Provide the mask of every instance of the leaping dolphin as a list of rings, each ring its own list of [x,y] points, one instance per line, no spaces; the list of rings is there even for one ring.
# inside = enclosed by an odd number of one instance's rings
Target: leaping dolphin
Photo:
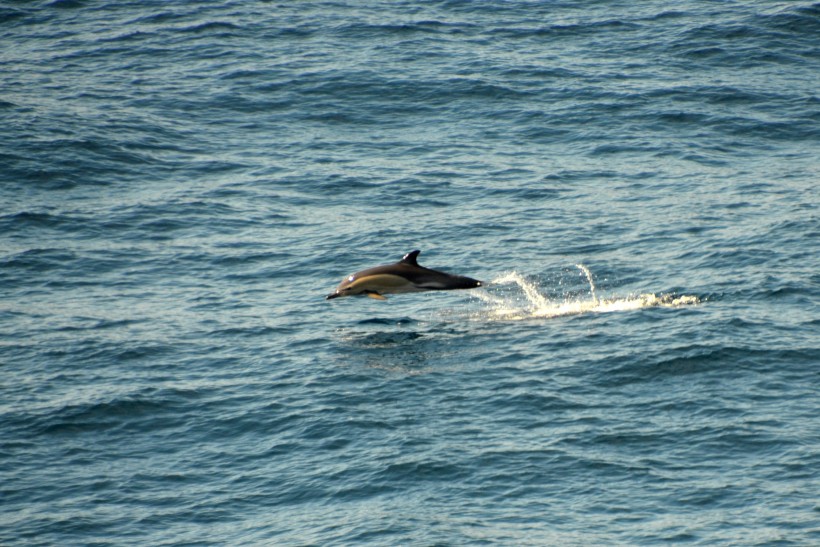
[[[327,295],[326,299],[332,299],[340,297],[361,295],[380,300],[386,300],[385,294],[393,294],[439,290],[469,289],[483,286],[480,281],[467,277],[449,274],[419,266],[416,260],[421,250],[415,250],[405,255],[398,263],[375,267],[357,272],[345,278],[332,294]]]

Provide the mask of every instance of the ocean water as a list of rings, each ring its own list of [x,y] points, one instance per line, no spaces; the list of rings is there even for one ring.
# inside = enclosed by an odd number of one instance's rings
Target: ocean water
[[[86,0],[6,1],[0,5],[0,545],[820,545],[820,5],[815,1],[408,1],[192,2]],[[324,300],[346,274],[394,261],[419,248],[421,265],[482,279],[486,286],[478,290]]]

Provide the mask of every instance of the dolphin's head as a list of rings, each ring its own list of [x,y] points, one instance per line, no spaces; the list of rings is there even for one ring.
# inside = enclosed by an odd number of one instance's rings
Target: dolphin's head
[[[327,295],[326,299],[330,299],[347,296],[366,296],[380,300],[385,300],[384,294],[403,292],[408,292],[408,288],[412,288],[412,283],[407,279],[395,273],[386,272],[384,267],[377,267],[352,274],[345,278],[332,294]]]
[[[338,286],[333,293],[326,295],[327,300],[347,296],[353,296],[362,293],[364,289],[359,285],[353,285],[358,280],[354,273],[344,279]]]

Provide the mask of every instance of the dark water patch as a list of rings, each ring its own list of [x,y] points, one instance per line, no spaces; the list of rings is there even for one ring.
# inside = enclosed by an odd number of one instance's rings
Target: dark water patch
[[[69,332],[80,331],[114,329],[136,325],[145,320],[141,319],[130,319],[114,320],[100,319],[88,317],[71,317],[72,324],[62,326],[55,329],[56,332]],[[124,360],[130,357],[142,357],[150,354],[150,352],[140,351],[136,351],[130,356],[123,355]]]
[[[221,37],[232,36],[236,34],[242,28],[233,23],[225,21],[207,21],[209,22],[200,23],[193,25],[175,29],[176,32],[198,34],[210,34]]]
[[[446,328],[431,330],[416,329],[408,330],[402,325],[390,330],[353,330],[341,332],[334,346],[338,361],[359,370],[367,371],[378,370],[402,375],[431,374],[440,369],[464,365],[455,350],[458,345],[457,340],[462,339],[465,334]]]
[[[156,13],[148,14],[129,21],[128,23],[132,25],[160,25],[188,19],[189,15],[183,12],[165,11]]]
[[[100,431],[129,429],[133,431],[144,431],[156,428],[168,428],[178,426],[182,419],[181,415],[191,402],[200,396],[196,391],[164,388],[159,389],[147,389],[137,394],[119,396],[104,401],[81,403],[71,403],[61,407],[45,408],[36,413],[21,411],[6,416],[10,421],[28,430],[35,436],[58,436],[82,434],[93,435]]]
[[[726,134],[742,137],[757,137],[772,141],[817,140],[820,136],[820,130],[815,124],[801,122],[797,120],[781,121],[766,121],[759,119],[744,117],[731,117],[722,120]]]
[[[458,23],[448,23],[432,20],[423,20],[409,23],[386,23],[376,24],[358,23],[336,27],[333,31],[347,38],[352,37],[363,39],[377,39],[386,38],[401,40],[409,36],[429,34],[461,34],[471,26]]]
[[[657,148],[655,144],[649,141],[645,141],[626,144],[627,143],[614,144],[605,144],[597,146],[590,150],[589,155],[593,157],[598,156],[604,156],[616,154],[652,153],[657,151]]]
[[[214,265],[225,266],[236,266],[249,265],[257,263],[272,263],[277,264],[288,261],[294,258],[294,255],[290,253],[277,251],[265,251],[248,249],[247,251],[239,253],[233,253],[229,255],[223,254],[214,257],[210,260]],[[237,247],[241,248],[241,244],[237,245],[229,244],[231,245],[225,245],[226,249],[234,251]]]
[[[514,201],[522,201],[530,203],[540,203],[547,202],[562,198],[565,193],[562,189],[546,187],[539,187],[535,185],[530,187],[508,188],[495,188],[489,191],[489,196],[496,196],[502,199],[510,199]]]
[[[137,44],[144,43],[157,37],[155,33],[138,30],[127,31],[115,36],[102,38],[98,41],[101,43],[130,43]],[[109,49],[106,50],[109,55],[116,52],[121,53],[126,53],[128,50],[115,50]],[[93,96],[85,94],[87,95],[79,95],[78,98],[88,98]],[[69,58],[75,57],[72,54]],[[127,53],[133,54],[133,51]]]
[[[67,216],[42,212],[34,212],[24,211],[18,213],[0,216],[0,227],[6,233],[12,233],[16,230],[23,230],[27,231],[39,228],[53,228],[62,229],[73,222],[77,223],[83,220]]]
[[[44,189],[69,189],[77,186],[96,185],[108,186],[143,176],[143,170],[171,165],[157,160],[153,153],[153,147],[149,146],[149,152],[144,152],[139,149],[139,142],[91,137],[77,135],[70,138],[63,137],[28,143],[23,153],[15,154],[10,168],[16,182],[34,184]],[[19,144],[10,149],[20,149]],[[104,134],[108,130],[99,130]]]
[[[408,317],[392,318],[394,317],[373,317],[357,321],[357,324],[362,325],[377,325],[400,326],[404,325],[419,324],[418,320]]]
[[[30,13],[21,9],[16,9],[9,6],[4,6],[0,8],[0,24],[4,24],[9,23],[13,21],[21,19],[27,16]]]
[[[771,249],[753,248],[730,248],[709,252],[702,256],[703,263],[717,264],[718,262],[728,260],[751,266],[757,266],[769,263],[777,257],[777,253]]]
[[[218,329],[211,332],[211,335],[222,338],[245,338],[266,337],[284,333],[290,329],[284,329],[262,325],[260,325],[245,327],[237,327]]]
[[[723,21],[691,28],[682,33],[682,38],[675,41],[673,47],[688,50],[692,44],[702,45],[690,50],[694,52],[714,50],[719,54],[710,62],[720,65],[731,63],[745,67],[751,67],[774,63],[783,63],[792,64],[805,62],[818,48],[808,39],[818,27],[817,18],[811,14],[811,9],[799,8],[793,11],[786,10],[773,14],[755,14],[747,16],[740,16],[730,21]]]
[[[47,7],[62,9],[75,9],[79,8],[86,7],[86,2],[79,0],[54,0],[48,4],[47,3]]]
[[[678,355],[643,360],[627,363],[608,371],[606,379],[617,385],[640,383],[652,383],[660,381],[677,381],[676,377],[690,377],[690,381],[705,380],[709,382],[733,378],[755,371],[759,372],[770,370],[779,363],[792,362],[796,359],[804,360],[806,356],[804,352],[797,350],[765,350],[731,346],[721,347],[693,346],[681,348],[675,351]],[[741,322],[734,327],[748,328],[747,322]]]
[[[524,99],[530,96],[530,92],[518,90],[501,84],[478,78],[457,78],[412,80],[404,79],[387,79],[369,72],[358,74],[340,74],[334,78],[323,77],[318,83],[301,89],[301,93],[307,96],[322,96],[330,98],[348,98],[369,99],[373,101],[373,108],[383,103],[399,103],[406,100],[411,105],[424,111],[431,106],[442,106],[461,100],[477,99],[498,100],[511,100]]]
[[[423,333],[412,331],[397,332],[388,331],[384,332],[353,333],[347,337],[349,341],[356,345],[363,347],[374,347],[372,348],[384,347],[389,348],[402,345],[416,340],[423,337]]]
[[[153,323],[149,320],[142,317],[131,320],[115,321],[104,320],[99,322],[103,329],[92,328],[78,329],[73,332],[59,327],[52,329],[58,333],[70,333],[71,338],[66,338],[61,344],[57,338],[41,351],[56,362],[65,362],[84,367],[105,366],[112,363],[133,363],[147,369],[154,366],[163,367],[160,357],[175,353],[175,347],[161,342],[131,342],[132,337],[139,338],[140,329]],[[82,371],[98,369],[81,368]],[[48,320],[43,323],[49,325]]]
[[[406,177],[400,179],[392,180],[379,188],[383,204],[417,207],[442,207],[450,205],[449,201],[444,201],[434,198],[442,198],[452,192],[447,185],[441,186],[437,184],[431,184],[417,177]]]
[[[510,425],[527,428],[538,427],[564,413],[582,409],[583,405],[573,404],[557,394],[537,393],[529,389],[523,389],[521,385],[514,386],[497,386],[490,391],[494,394],[485,402],[489,407],[494,409],[498,417],[505,416],[505,421],[509,421]],[[530,417],[532,423],[526,425],[520,420],[522,412]],[[503,361],[509,363],[520,362],[521,358],[517,359],[512,355]],[[532,361],[534,356],[524,356],[523,360]]]
[[[551,126],[546,122],[538,125],[525,124],[520,131],[520,137],[530,144],[535,143],[540,143],[561,142],[575,137],[575,132],[569,129]]]
[[[775,236],[780,240],[795,243],[809,241],[820,238],[820,218],[791,218],[781,220],[771,226],[768,231],[768,235]]]
[[[594,20],[568,24],[544,24],[540,22],[530,25],[498,26],[491,29],[487,34],[492,37],[504,38],[511,40],[525,39],[529,40],[552,39],[570,39],[574,40],[601,34],[614,34],[626,32],[633,32],[641,29],[643,24],[636,22],[613,19],[605,19],[603,20]]]
[[[809,299],[812,295],[816,295],[817,291],[808,285],[799,282],[774,280],[771,286],[755,295],[756,297],[766,299],[786,299],[790,300],[796,297],[802,296],[807,297],[805,301],[807,304]]]
[[[671,9],[669,10],[661,11],[658,13],[653,14],[646,17],[647,20],[652,20],[657,21],[683,19],[692,17],[692,13],[688,11]]]
[[[812,4],[785,8],[774,14],[758,15],[758,21],[762,26],[780,31],[785,32],[790,39],[801,35],[808,38],[815,38],[820,31],[820,4]]]
[[[566,67],[554,67],[537,65],[519,64],[500,68],[500,74],[505,77],[518,81],[525,80],[532,80],[533,83],[537,83],[540,89],[545,90],[544,83],[552,80],[573,79],[582,77],[582,73],[578,72]],[[543,115],[542,111],[537,112]]]
[[[324,193],[335,193],[340,192],[344,193],[356,191],[364,191],[377,188],[381,186],[379,182],[366,174],[360,175],[354,173],[348,174],[338,174],[334,173],[324,177],[313,177],[285,178],[277,180],[277,185],[300,188],[307,192],[314,190]]]
[[[413,460],[388,464],[379,474],[379,479],[386,484],[411,484],[419,482],[435,482],[460,480],[470,475],[470,471],[463,466],[450,460],[422,459],[413,459]]]
[[[52,270],[65,268],[77,259],[78,255],[72,251],[54,248],[33,248],[4,257],[0,263],[0,271],[7,271],[13,269],[17,269],[34,273],[39,273]]]

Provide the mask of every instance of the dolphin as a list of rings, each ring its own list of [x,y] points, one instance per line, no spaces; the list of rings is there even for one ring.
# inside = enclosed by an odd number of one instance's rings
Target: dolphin
[[[470,289],[482,286],[482,282],[468,277],[453,275],[420,266],[417,262],[417,258],[421,251],[415,250],[405,255],[398,263],[371,268],[354,273],[344,279],[339,285],[334,292],[326,296],[327,300],[341,297],[363,295],[380,300],[386,300],[385,294],[392,294],[438,290]]]

